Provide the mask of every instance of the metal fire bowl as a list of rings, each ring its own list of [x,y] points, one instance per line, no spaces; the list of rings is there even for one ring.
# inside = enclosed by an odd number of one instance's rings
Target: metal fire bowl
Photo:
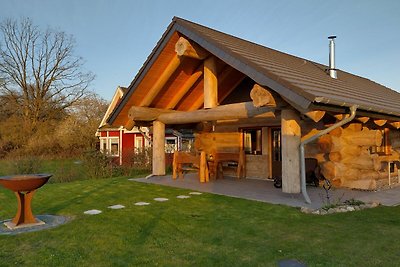
[[[23,192],[32,191],[37,189],[46,184],[49,179],[52,175],[50,174],[25,174],[21,175],[16,175],[4,176],[0,177],[0,184],[6,188],[15,192]]]

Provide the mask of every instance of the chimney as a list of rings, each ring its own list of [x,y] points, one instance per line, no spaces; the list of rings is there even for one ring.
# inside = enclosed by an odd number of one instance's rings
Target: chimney
[[[336,79],[337,79],[337,72],[335,66],[335,44],[334,39],[337,37],[335,36],[329,36],[328,39],[330,39],[329,48],[329,69],[328,69],[330,77]]]

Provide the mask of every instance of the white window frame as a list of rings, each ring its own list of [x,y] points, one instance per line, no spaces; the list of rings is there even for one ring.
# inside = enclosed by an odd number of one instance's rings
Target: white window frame
[[[114,137],[101,137],[100,140],[100,150],[101,152],[113,157],[119,157],[120,155],[120,146],[119,137],[112,136]],[[114,144],[117,144],[117,151],[113,153],[112,149],[112,145]],[[106,146],[106,150],[104,150],[104,143]]]
[[[173,153],[173,152],[178,150],[178,138],[176,137],[165,137],[165,152],[169,153]],[[174,142],[174,144],[168,144],[167,140],[168,141],[170,141],[173,140]]]

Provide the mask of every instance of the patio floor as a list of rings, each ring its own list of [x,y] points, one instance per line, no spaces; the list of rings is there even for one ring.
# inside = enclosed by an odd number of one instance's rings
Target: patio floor
[[[184,179],[179,179],[173,180],[171,175],[161,176],[153,176],[148,179],[144,178],[132,179],[129,180],[140,182],[156,184],[174,187],[195,190],[200,192],[204,192],[229,196],[275,204],[279,204],[297,207],[319,208],[323,206],[327,203],[326,193],[323,188],[317,188],[313,186],[307,186],[307,191],[312,203],[308,205],[301,194],[292,194],[282,193],[282,190],[274,187],[272,181],[267,180],[245,179],[238,179],[231,177],[224,177],[224,179],[212,180],[207,183],[200,183],[197,174],[193,173],[185,174]],[[378,202],[383,205],[390,206],[400,205],[400,186],[394,188],[377,191],[365,191],[345,189],[333,189],[329,191],[330,199],[330,203],[342,202],[349,199],[356,199],[365,202]]]

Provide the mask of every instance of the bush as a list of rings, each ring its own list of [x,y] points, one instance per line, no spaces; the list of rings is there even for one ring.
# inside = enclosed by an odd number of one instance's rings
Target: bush
[[[12,174],[28,174],[39,173],[41,169],[42,165],[42,161],[40,158],[36,157],[20,157],[10,161],[9,166],[9,172]]]
[[[131,165],[131,168],[135,169],[140,170],[150,171],[152,167],[152,150],[151,146],[146,148],[135,148],[134,152],[130,154],[127,158],[131,159],[128,165]]]
[[[113,158],[106,155],[97,150],[92,150],[84,153],[82,159],[84,166],[84,170],[89,179],[95,179],[112,177],[115,171],[116,166],[113,162]]]

